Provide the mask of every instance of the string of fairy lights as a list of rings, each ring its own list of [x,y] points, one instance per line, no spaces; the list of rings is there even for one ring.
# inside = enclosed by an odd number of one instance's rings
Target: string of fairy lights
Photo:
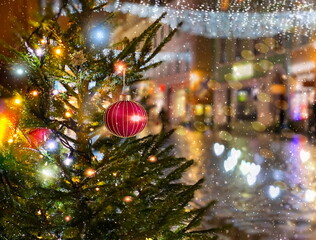
[[[175,28],[181,22],[183,23],[182,30],[195,35],[200,35],[211,38],[249,38],[253,39],[261,37],[270,37],[274,35],[290,31],[297,35],[304,33],[308,35],[313,33],[316,27],[316,9],[315,4],[311,1],[294,0],[290,1],[261,1],[261,3],[253,4],[257,1],[228,1],[230,0],[218,1],[215,4],[210,1],[205,1],[205,3],[195,4],[189,1],[180,0],[169,3],[159,3],[163,1],[155,1],[155,5],[147,1],[140,1],[140,3],[122,2],[117,1],[113,4],[107,6],[106,10],[110,12],[119,11],[126,14],[127,13],[138,16],[142,18],[157,18],[166,12],[167,16],[161,21]],[[223,11],[223,2],[227,2],[228,6],[227,11]]]
[[[38,150],[40,159],[45,159],[39,168],[38,171],[42,179],[44,184],[48,184],[55,179],[59,177],[60,173],[57,165],[49,161],[46,161],[47,156],[60,150],[62,146],[61,141],[59,141],[57,137],[53,137],[49,129],[39,129],[44,133],[37,137],[38,142],[34,144],[30,138],[23,133],[30,145]],[[62,43],[50,45],[51,41],[45,38],[40,39],[38,43],[35,47],[27,47],[28,52],[40,59],[45,54],[51,54],[57,58],[63,57],[66,52]],[[17,94],[10,101],[7,105],[12,107],[17,113],[24,103],[24,97]],[[13,66],[13,70],[16,75],[20,77],[24,77],[28,75],[27,67],[22,65],[17,64]],[[115,74],[121,75],[127,69],[127,65],[122,60],[113,65]],[[62,163],[65,167],[70,168],[75,164],[75,160],[70,152],[63,157]],[[28,98],[35,101],[41,96],[41,92],[35,88],[28,91]],[[61,98],[65,89],[58,88],[56,84],[51,91],[51,95],[55,98]],[[7,118],[6,121],[0,129],[0,144],[3,144],[5,139],[1,137],[1,132],[6,132],[10,125],[14,125]],[[89,167],[83,173],[86,178],[91,178],[97,176],[97,169]],[[72,118],[74,114],[72,110],[69,106],[65,105],[65,109],[63,115],[64,120]],[[15,133],[5,140],[10,145],[15,143],[21,136]],[[132,196],[126,196],[121,200],[127,203],[134,201]],[[153,155],[148,157],[148,162],[153,163],[157,162],[157,157]],[[76,106],[76,99],[68,99],[69,104]],[[94,160],[96,161],[100,160],[97,153],[95,153]],[[64,221],[71,221],[71,216],[67,215]],[[102,186],[97,186],[94,191],[101,191]],[[114,172],[112,176],[116,177],[118,173]],[[72,181],[79,181],[80,179],[73,178]],[[94,128],[90,128],[91,132],[95,130]],[[0,122],[4,123],[1,118]]]

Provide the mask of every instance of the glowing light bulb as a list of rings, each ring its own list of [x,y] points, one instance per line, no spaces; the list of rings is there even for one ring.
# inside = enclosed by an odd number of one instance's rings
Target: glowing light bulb
[[[116,62],[114,66],[116,74],[123,74],[124,72],[125,70],[126,72],[126,63],[122,61],[117,61],[119,62]]]
[[[73,159],[69,158],[67,158],[63,161],[64,165],[69,166],[73,163]]]
[[[53,170],[48,168],[44,168],[43,170],[42,168],[42,172],[41,170],[42,174],[46,177],[50,177],[49,178],[56,176],[55,175]]]
[[[8,141],[8,143],[13,143],[14,141],[11,137]]]
[[[58,56],[62,55],[62,52],[61,48],[56,48],[54,51],[56,55],[60,55]]]
[[[157,157],[153,155],[149,157],[148,160],[148,161],[153,163],[157,161]]]
[[[41,56],[45,53],[44,52],[42,48],[37,48],[35,51],[35,52],[37,56]]]
[[[96,173],[96,170],[91,168],[89,168],[85,170],[84,174],[88,177],[94,177]]]
[[[44,45],[45,44],[47,43],[47,40],[44,38],[43,37],[40,41],[40,43]]]
[[[22,102],[23,101],[19,98],[15,98],[14,101],[14,102],[16,105],[20,105]]]
[[[67,118],[71,118],[72,117],[72,113],[68,111],[65,113],[65,117]]]
[[[109,42],[110,38],[110,30],[108,26],[97,26],[92,28],[89,34],[90,34],[90,40],[94,45],[95,46],[103,46],[107,44]]]
[[[31,95],[33,95],[35,97],[39,95],[39,92],[37,90],[33,90],[31,93]]]
[[[100,191],[100,188],[98,187],[95,188],[96,191]]]
[[[105,38],[105,33],[101,30],[97,30],[99,31],[96,31],[95,35],[97,39],[101,40]]]
[[[25,68],[24,67],[20,65],[16,65],[13,70],[14,70],[15,74],[18,76],[24,76],[26,72]]]
[[[130,196],[125,196],[123,199],[123,200],[125,203],[129,203],[133,201],[133,198]]]
[[[57,142],[53,140],[50,140],[47,144],[47,148],[50,150],[55,150],[57,147]]]
[[[22,68],[18,68],[16,71],[16,72],[18,75],[22,75],[24,72]]]
[[[117,71],[121,73],[123,72],[125,68],[123,64],[121,64],[117,67]]]
[[[66,222],[69,222],[71,219],[71,217],[69,216],[67,216],[64,218]]]

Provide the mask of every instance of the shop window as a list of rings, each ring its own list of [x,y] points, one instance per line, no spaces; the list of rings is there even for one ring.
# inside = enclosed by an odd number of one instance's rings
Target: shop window
[[[307,88],[301,87],[301,89],[296,91],[292,93],[290,101],[291,101],[291,118],[295,121],[305,120],[307,119],[309,115],[308,110],[309,106],[312,104],[314,96],[314,92],[313,91],[309,91]]]
[[[245,88],[238,91],[237,92],[237,119],[241,120],[252,121],[256,120],[257,118],[256,95],[255,97],[254,90],[256,89],[247,88]]]

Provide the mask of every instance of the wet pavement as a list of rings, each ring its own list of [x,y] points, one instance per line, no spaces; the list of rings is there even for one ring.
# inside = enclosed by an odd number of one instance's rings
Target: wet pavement
[[[243,135],[235,135],[225,131],[211,132],[204,132],[192,131],[179,127],[173,138],[178,155],[191,159],[195,159],[196,163],[186,174],[185,181],[193,183],[203,177],[205,178],[204,188],[197,193],[195,203],[201,206],[214,199],[218,201],[214,209],[216,216],[228,223],[232,223],[234,228],[244,234],[231,234],[228,239],[265,239],[292,240],[296,239],[316,240],[316,147],[309,143],[308,139],[301,135],[292,135],[288,138],[266,133]],[[205,220],[205,228],[212,217],[208,216]]]

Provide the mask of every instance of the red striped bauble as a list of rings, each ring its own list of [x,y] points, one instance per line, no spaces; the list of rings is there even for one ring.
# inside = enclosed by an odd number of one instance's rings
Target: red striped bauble
[[[140,132],[144,129],[147,123],[148,118],[145,109],[139,104],[133,101],[125,100],[121,100],[116,102],[108,107],[104,115],[104,121],[105,125],[111,133],[117,136],[126,138],[134,136]]]

